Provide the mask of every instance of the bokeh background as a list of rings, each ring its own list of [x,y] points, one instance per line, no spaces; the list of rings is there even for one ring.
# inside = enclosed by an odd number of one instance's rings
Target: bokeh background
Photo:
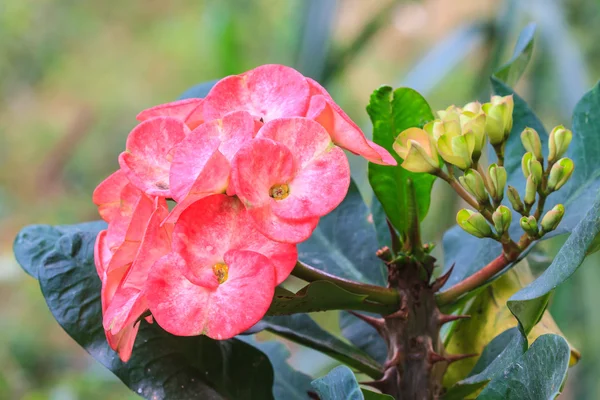
[[[521,28],[531,21],[537,24],[535,55],[526,75],[517,88],[550,128],[557,123],[569,125],[571,112],[579,97],[600,78],[600,0],[447,0],[397,1],[336,0],[144,0],[120,1],[36,0],[1,0],[0,5],[0,399],[131,399],[138,398],[93,360],[64,333],[48,312],[36,282],[20,270],[12,254],[12,240],[23,225],[34,223],[67,224],[98,218],[90,197],[95,186],[118,166],[117,157],[140,109],[172,100],[196,83],[238,73],[265,63],[285,63],[324,83],[342,106],[370,135],[370,127],[365,108],[372,90],[382,84],[414,87],[426,96],[435,110],[489,96],[488,77],[493,69],[507,60]],[[563,399],[600,399],[600,310],[600,271],[597,258],[589,260],[555,295],[550,309],[563,332],[584,355],[580,363],[572,369]],[[455,216],[447,208],[457,206],[447,189],[438,184],[426,231],[430,239],[438,241]],[[296,348],[292,361],[303,369],[318,374],[328,361]],[[353,174],[365,190],[365,164],[353,157]],[[325,317],[318,318],[324,324],[332,323]]]

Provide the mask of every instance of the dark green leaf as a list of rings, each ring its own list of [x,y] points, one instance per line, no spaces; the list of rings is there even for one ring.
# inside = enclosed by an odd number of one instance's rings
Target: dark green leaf
[[[342,312],[340,315],[340,328],[343,336],[346,338],[357,347],[365,352],[379,363],[383,364],[387,358],[387,346],[384,340],[374,328],[348,312]],[[371,315],[376,317],[378,315]]]
[[[531,23],[522,30],[515,46],[513,55],[509,61],[498,69],[496,71],[494,75],[499,79],[511,87],[516,84],[524,72],[531,58],[534,42],[535,24]]]
[[[384,209],[378,199],[373,195],[371,207],[371,210],[376,231],[377,239],[380,247],[386,246],[391,249],[392,248],[392,244],[390,231]]]
[[[180,95],[179,100],[191,98],[204,98],[209,92],[218,80],[213,80],[198,84],[188,89]]]
[[[491,380],[498,376],[510,365],[515,361],[520,358],[527,349],[527,341],[518,328],[512,328],[503,332],[494,338],[485,348],[475,366],[467,378],[456,383],[444,396],[444,400],[460,400],[484,386]]]
[[[365,204],[356,185],[352,181],[347,195],[343,202],[332,212],[321,219],[317,227],[310,238],[306,241],[298,244],[299,260],[319,269],[341,277],[361,282],[367,282],[379,285],[385,285],[387,281],[387,272],[383,263],[375,255],[378,248],[377,238],[369,209]]]
[[[239,339],[259,349],[267,355],[273,367],[274,373],[274,378],[273,395],[276,400],[306,400],[308,397],[308,393],[313,391],[311,384],[313,378],[291,367],[287,361],[290,356],[290,352],[281,342],[275,341],[257,341],[254,337],[248,336],[241,336]]]
[[[352,371],[347,367],[342,365],[337,367],[330,371],[327,375],[312,382],[312,385],[319,396],[320,400],[383,400],[394,399],[390,396],[381,394],[361,389]]]
[[[563,337],[552,334],[547,334],[539,337],[523,355],[488,384],[477,398],[481,400],[552,400],[560,393],[560,389],[568,370],[570,353],[569,346]]]
[[[106,224],[104,221],[97,221],[76,225],[70,227],[43,225],[30,225],[21,230],[17,236],[14,243],[14,251],[17,261],[28,274],[37,279],[39,270],[44,258],[53,248],[62,235],[74,229],[84,230],[99,231],[106,228]]]
[[[576,227],[551,264],[536,280],[513,295],[507,303],[511,311],[520,322],[525,332],[529,332],[538,321],[545,309],[549,297],[555,288],[571,276],[581,264],[586,257],[588,249],[600,231],[600,196],[598,196],[595,204]]]
[[[369,181],[387,216],[395,227],[402,233],[406,232],[408,225],[407,207],[409,194],[406,183],[409,178],[413,181],[417,200],[417,207],[420,221],[426,216],[429,208],[431,190],[435,177],[429,174],[409,172],[400,166],[402,160],[393,149],[393,143],[398,134],[409,127],[421,127],[434,118],[427,101],[417,92],[408,88],[401,88],[394,90],[392,99],[392,88],[388,86],[383,86],[373,92],[367,110],[373,125],[373,141],[387,150],[393,155],[398,163],[396,167],[380,165],[369,163]]]
[[[266,317],[259,324],[262,329],[266,329],[280,336],[306,346],[322,352],[339,361],[359,370],[376,379],[380,377],[382,373],[382,366],[361,350],[340,340],[323,329],[309,316],[305,314],[296,314],[289,316]]]
[[[83,224],[60,228],[63,234],[45,254],[38,257],[40,286],[51,312],[65,331],[97,360],[119,377],[129,388],[147,399],[175,398],[180,399],[272,399],[273,370],[268,360],[263,353],[251,346],[238,340],[216,341],[204,336],[190,337],[176,337],[164,331],[156,324],[149,324],[142,320],[132,356],[128,363],[121,362],[115,352],[109,348],[103,331],[100,296],[101,284],[94,265],[93,256],[95,238],[102,225]],[[30,243],[16,240],[16,252],[25,251],[20,245]],[[32,259],[21,256],[21,260]],[[24,267],[31,270],[31,265]]]

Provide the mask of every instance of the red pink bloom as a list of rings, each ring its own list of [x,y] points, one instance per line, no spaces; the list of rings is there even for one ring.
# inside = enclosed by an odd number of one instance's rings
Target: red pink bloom
[[[346,195],[350,181],[350,170],[343,148],[378,164],[395,165],[395,160],[389,153],[369,140],[318,83],[285,66],[266,65],[239,75],[227,77],[218,82],[204,99],[187,99],[157,106],[141,112],[137,117],[140,122],[129,135],[125,151],[119,157],[120,169],[100,184],[94,192],[93,199],[109,228],[98,235],[95,252],[96,269],[102,281],[103,324],[109,344],[125,362],[131,355],[140,320],[149,313],[148,322],[156,321],[162,328],[176,335],[207,335],[216,339],[228,339],[248,329],[264,316],[271,303],[275,287],[288,277],[297,260],[296,244],[309,238],[320,218],[338,206]],[[167,200],[176,202],[170,209]]]

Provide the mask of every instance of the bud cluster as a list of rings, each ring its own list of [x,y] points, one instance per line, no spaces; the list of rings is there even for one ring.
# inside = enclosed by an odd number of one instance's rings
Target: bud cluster
[[[574,162],[564,156],[572,139],[572,132],[563,126],[556,126],[549,135],[548,158],[544,159],[541,139],[535,129],[526,127],[519,136],[526,152],[521,161],[521,167],[525,180],[525,190],[520,194],[516,188],[507,185],[507,172],[504,166],[504,149],[513,126],[513,100],[512,96],[492,96],[489,103],[481,104],[477,102],[468,103],[462,107],[452,106],[437,112],[439,118],[426,124],[423,128],[410,128],[400,133],[394,144],[394,149],[403,159],[402,167],[410,171],[430,173],[447,181],[476,211],[464,209],[457,214],[457,222],[465,231],[479,238],[492,238],[505,244],[512,243],[508,232],[511,224],[513,211],[502,203],[506,188],[508,201],[515,212],[521,215],[519,223],[525,233],[520,244],[539,238],[557,227],[564,213],[564,206],[558,205],[548,212],[541,219],[546,197],[563,186],[573,173]],[[484,170],[480,163],[480,159],[487,140],[496,151],[497,161]],[[531,212],[537,202],[535,212]],[[447,173],[442,170],[446,165]],[[460,172],[461,176],[455,177]]]

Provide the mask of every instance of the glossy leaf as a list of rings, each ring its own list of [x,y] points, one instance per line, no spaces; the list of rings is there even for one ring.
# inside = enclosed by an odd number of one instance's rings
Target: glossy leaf
[[[305,314],[297,314],[288,316],[266,317],[258,324],[261,329],[266,329],[282,337],[295,342],[319,351],[364,373],[376,379],[381,376],[383,368],[378,362],[374,360],[368,355],[359,349],[342,341],[323,329],[309,316]]]
[[[273,395],[276,400],[307,400],[309,392],[314,392],[311,383],[313,378],[295,369],[289,365],[288,360],[290,356],[290,352],[281,342],[275,341],[259,341],[250,336],[240,336],[239,339],[257,348],[267,355],[273,367],[274,373],[274,378]]]
[[[575,228],[572,233],[558,253],[549,268],[544,271],[536,280],[512,296],[508,302],[508,306],[513,314],[517,317],[525,332],[529,332],[538,321],[546,307],[548,299],[553,290],[571,276],[582,263],[586,256],[589,248],[600,231],[600,196],[598,196],[596,202],[583,219]]]
[[[491,380],[498,376],[527,350],[527,340],[519,330],[515,327],[507,330],[495,337],[485,348],[473,369],[467,378],[456,383],[443,397],[444,400],[461,400],[472,393],[486,385]]]
[[[417,201],[417,207],[420,220],[425,217],[429,208],[431,191],[435,176],[423,173],[414,173],[406,170],[400,166],[402,160],[393,149],[393,144],[396,137],[404,130],[411,127],[421,127],[426,123],[433,119],[433,114],[426,100],[417,92],[408,88],[400,88],[393,91],[390,86],[383,86],[373,92],[367,110],[373,125],[373,141],[387,150],[393,155],[398,163],[395,167],[378,165],[369,163],[369,181],[377,197],[381,203],[389,220],[402,233],[408,229],[408,220],[407,207],[409,195],[407,184],[408,179],[413,180]]]
[[[509,86],[514,86],[523,74],[531,58],[533,49],[535,29],[536,30],[535,24],[530,23],[522,30],[515,46],[513,55],[509,61],[504,65],[497,69],[494,75]]]
[[[388,400],[393,398],[390,396],[381,394],[370,391],[364,390],[364,392],[369,392],[366,397],[361,389],[352,371],[347,367],[342,365],[335,368],[323,377],[313,381],[312,385],[321,400],[363,400],[367,399],[374,400]]]
[[[553,399],[560,393],[560,389],[567,373],[569,362],[569,347],[565,339],[557,335],[550,334],[539,337],[521,357],[488,384],[477,398],[481,400],[526,400]]]
[[[342,312],[340,315],[340,320],[339,322],[342,335],[357,347],[367,353],[367,354],[378,362],[382,364],[386,361],[387,355],[387,346],[384,340],[374,328],[348,312]],[[372,316],[378,317],[374,313]]]
[[[45,253],[37,258],[39,266],[38,275],[42,291],[51,312],[65,331],[97,360],[116,375],[132,390],[147,399],[164,398],[191,399],[272,399],[273,371],[267,357],[254,347],[235,339],[224,341],[215,341],[205,336],[189,337],[177,337],[169,334],[156,325],[142,321],[132,356],[128,363],[121,362],[115,352],[109,348],[103,331],[100,296],[101,284],[96,272],[93,259],[94,244],[97,233],[103,227],[102,223],[59,227],[62,234]],[[33,228],[25,228],[14,243],[16,253],[25,252],[28,242],[23,239]],[[20,261],[34,259],[21,256]],[[29,265],[24,268],[30,271],[33,266]]]
[[[351,182],[348,193],[342,203],[333,211],[321,219],[317,227],[310,238],[304,242],[298,244],[299,260],[316,268],[343,278],[380,285],[385,285],[387,281],[387,272],[383,263],[374,255],[378,249],[377,237],[369,210],[362,198],[355,183]]]

